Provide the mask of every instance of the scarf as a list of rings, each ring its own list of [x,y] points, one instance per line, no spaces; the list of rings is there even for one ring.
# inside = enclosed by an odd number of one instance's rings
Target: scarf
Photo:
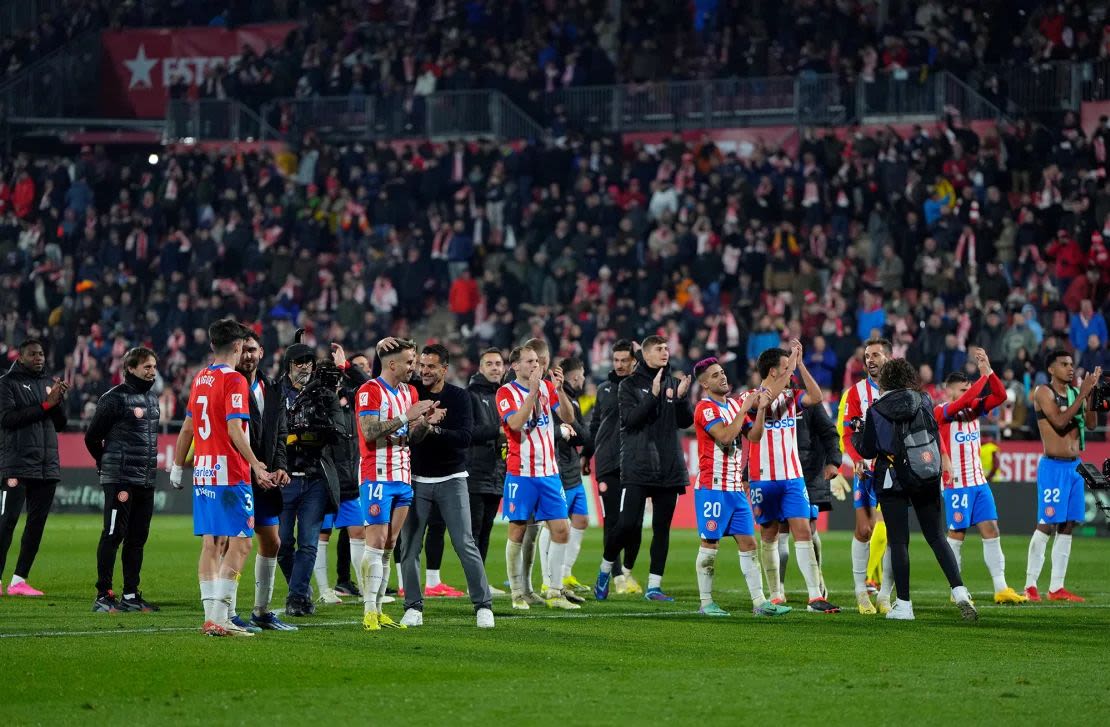
[[[1079,443],[1079,447],[1081,451],[1085,449],[1086,425],[1085,411],[1086,405],[1084,404],[1074,418],[1077,425]],[[1067,388],[1067,403],[1069,407],[1074,403],[1078,395],[1078,389],[1070,385]]]

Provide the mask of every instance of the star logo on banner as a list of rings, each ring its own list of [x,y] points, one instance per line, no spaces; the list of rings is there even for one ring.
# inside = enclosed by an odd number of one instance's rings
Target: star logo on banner
[[[151,76],[152,70],[158,64],[158,59],[152,59],[147,57],[144,45],[140,45],[136,56],[130,60],[124,60],[123,63],[128,69],[131,75],[129,86],[129,90],[139,87],[149,88],[153,87]]]

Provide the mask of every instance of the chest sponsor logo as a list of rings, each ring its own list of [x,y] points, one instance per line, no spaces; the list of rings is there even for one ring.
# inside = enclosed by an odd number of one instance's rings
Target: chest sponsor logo
[[[769,429],[790,429],[796,427],[796,417],[787,417],[780,419],[767,421],[765,427]]]
[[[954,441],[958,443],[969,443],[979,441],[980,437],[980,432],[956,432],[954,435]]]

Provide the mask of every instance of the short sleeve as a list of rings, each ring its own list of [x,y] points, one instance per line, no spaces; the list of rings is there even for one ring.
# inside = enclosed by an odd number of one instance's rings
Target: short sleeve
[[[506,388],[504,387],[498,390],[496,399],[498,415],[502,422],[506,421],[509,417],[516,413],[517,409],[514,399]]]
[[[226,420],[241,419],[250,420],[249,405],[249,389],[245,378],[237,372],[224,378],[224,385]]]
[[[695,414],[695,420],[703,429],[707,433],[717,424],[724,421],[720,415],[720,411],[716,406],[703,402],[698,404],[697,410]]]
[[[795,406],[798,407],[802,406],[805,394],[805,389],[791,389],[791,396],[793,397]]]
[[[360,387],[357,393],[356,411],[359,417],[369,415],[377,415],[380,410],[380,389],[371,382],[368,382]]]

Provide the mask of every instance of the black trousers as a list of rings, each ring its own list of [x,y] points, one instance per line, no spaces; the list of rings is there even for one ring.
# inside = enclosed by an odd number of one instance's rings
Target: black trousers
[[[6,478],[0,484],[0,576],[2,576],[6,563],[6,559],[22,509],[26,503],[27,517],[14,574],[24,579],[28,577],[38,552],[47,519],[54,499],[57,482],[38,479]]]
[[[483,494],[470,493],[469,498],[470,502],[472,535],[478,548],[484,564],[487,557],[492,528],[499,510],[502,494]]]
[[[669,550],[670,529],[680,492],[678,488],[662,488],[625,484],[620,508],[619,543],[606,544],[605,560],[615,561],[622,548],[624,552],[624,570],[632,570],[641,545],[643,521],[647,499],[651,497],[653,509],[652,543],[650,547],[650,574],[663,575]]]
[[[103,485],[105,498],[104,509],[104,523],[97,550],[97,567],[98,577],[96,585],[98,595],[103,595],[112,590],[117,551],[122,543],[123,594],[132,594],[138,592],[145,545],[149,536],[150,524],[154,510],[154,489],[145,487],[131,487],[127,485]]]
[[[612,575],[619,575],[622,571],[619,559],[622,548],[628,554],[628,545],[622,546],[622,539],[620,525],[621,502],[624,488],[620,481],[619,472],[603,475],[598,475],[595,479],[598,485],[604,482],[606,486],[606,491],[600,493],[603,509],[603,550],[605,559],[614,563]],[[637,540],[630,558],[634,562],[638,554],[640,544]]]
[[[351,554],[350,537],[348,532],[348,528],[344,527],[339,530],[336,548],[337,558],[337,584],[345,584],[351,582]]]
[[[898,599],[910,601],[909,522],[909,511],[912,507],[918,519],[924,538],[933,550],[936,559],[952,588],[964,585],[953,553],[945,538],[945,523],[942,504],[939,491],[916,491],[909,493],[890,489],[878,491],[878,499],[886,523],[888,543],[891,553],[891,563]]]

